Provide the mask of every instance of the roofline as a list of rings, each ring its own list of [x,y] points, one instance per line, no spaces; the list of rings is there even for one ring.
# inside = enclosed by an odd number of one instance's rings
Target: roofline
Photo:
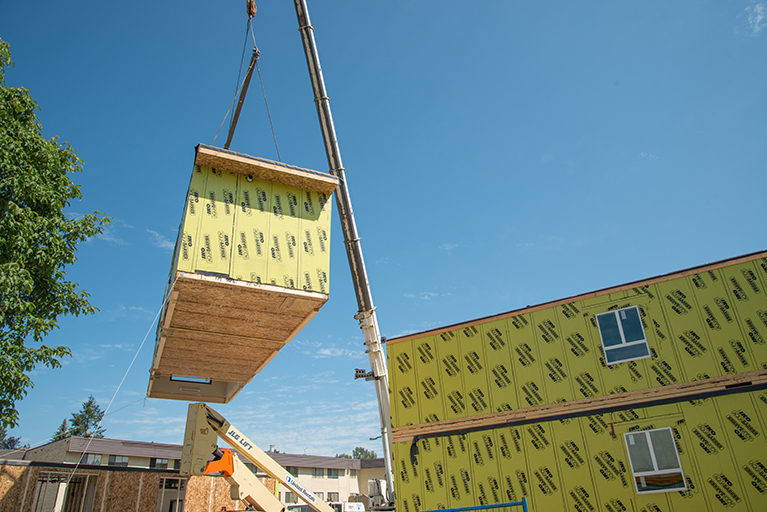
[[[682,277],[699,273],[703,271],[713,270],[767,257],[767,251],[759,251],[693,267],[686,269],[664,274],[594,291],[543,303],[489,316],[482,317],[395,338],[387,340],[386,345],[407,341],[429,335],[434,335],[470,326],[474,326],[492,321],[509,318],[536,311],[612,293]]]
[[[0,465],[31,467],[45,467],[72,470],[76,469],[81,470],[119,471],[130,472],[158,473],[172,475],[179,475],[179,470],[135,467],[131,466],[125,467],[102,465],[92,465],[69,463],[61,463],[40,461],[5,459],[0,459]]]

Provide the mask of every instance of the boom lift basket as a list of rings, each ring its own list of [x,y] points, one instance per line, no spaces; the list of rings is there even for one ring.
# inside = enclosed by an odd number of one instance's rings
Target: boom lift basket
[[[331,175],[203,145],[198,145],[183,217],[177,240],[162,313],[159,321],[147,396],[157,398],[228,403],[319,310],[328,299],[329,283],[329,245],[331,206],[330,197],[339,180]]]

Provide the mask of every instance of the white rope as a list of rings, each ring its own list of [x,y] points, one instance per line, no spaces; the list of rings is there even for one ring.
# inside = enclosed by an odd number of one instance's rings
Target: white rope
[[[129,373],[152,330],[158,320],[168,301],[171,294],[168,293],[158,311],[145,335],[132,360],[120,382],[95,429],[97,432],[102,423],[104,418],[109,412],[109,410]],[[67,484],[69,484],[80,464],[82,460],[82,456],[73,469],[67,480]],[[86,454],[94,437],[89,437],[85,448],[82,453]],[[175,282],[175,279],[169,288],[172,289]]]

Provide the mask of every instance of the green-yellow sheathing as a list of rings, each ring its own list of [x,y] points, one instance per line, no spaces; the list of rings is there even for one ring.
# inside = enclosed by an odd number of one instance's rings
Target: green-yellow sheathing
[[[430,414],[442,420],[484,414],[501,410],[555,403],[667,385],[767,368],[767,300],[763,291],[767,282],[767,257],[722,268],[601,295],[529,312],[522,311],[502,319],[491,319],[447,331],[427,334],[389,343],[388,350],[396,353],[398,343],[411,343],[410,355],[417,382],[399,385],[396,374],[392,380],[398,393],[412,393],[413,406],[407,408],[397,396],[392,400],[393,418],[403,417],[411,424],[423,423]],[[608,366],[605,362],[595,314],[638,305],[652,357]],[[424,341],[433,346],[434,360],[424,360],[417,351]],[[433,389],[442,393],[441,410],[435,401]],[[395,422],[395,428],[406,423]]]
[[[388,349],[393,427],[400,427],[659,387],[767,368],[767,257],[762,253],[689,271],[589,294],[546,305],[388,341]],[[767,391],[754,391],[651,407],[628,408],[614,412],[418,440],[418,453],[411,457],[411,443],[394,443],[397,510],[413,511],[515,501],[526,495],[532,510],[637,511],[767,510]],[[624,441],[623,433],[666,427],[672,427],[688,490],[637,495]],[[652,357],[606,366],[595,315],[630,306],[638,307]]]
[[[235,217],[235,227],[234,248],[232,260],[232,275],[235,279],[258,283],[267,283],[267,268],[269,254],[267,243],[269,236],[271,209],[271,182],[259,179],[248,180],[246,176],[239,175],[238,180],[238,186],[237,207]]]
[[[196,164],[190,182],[181,234],[177,270],[187,272],[202,272],[254,283],[262,283],[329,294],[329,255],[331,211],[330,196],[324,193],[214,169]]]
[[[194,263],[194,271],[203,271],[223,275],[229,275],[230,267],[235,208],[234,203],[237,185],[237,175],[232,173],[219,171],[212,169],[207,172],[206,185],[202,203],[202,212],[198,230],[198,249]]]
[[[300,286],[304,290],[328,293],[329,271],[329,231],[331,208],[329,196],[320,192],[302,190],[299,199],[300,234],[299,249],[299,265],[301,269]]]
[[[642,409],[636,417],[621,419],[614,413],[426,439],[418,440],[417,477],[412,472],[411,443],[395,443],[395,480],[398,510],[414,511],[508,502],[527,497],[531,510],[561,511],[610,511],[699,512],[704,510],[741,511],[767,510],[767,425],[767,392],[760,391]],[[636,494],[623,433],[664,427],[672,427],[688,491],[645,494]]]

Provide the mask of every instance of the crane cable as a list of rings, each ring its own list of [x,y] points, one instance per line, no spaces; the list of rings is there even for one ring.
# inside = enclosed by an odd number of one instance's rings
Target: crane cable
[[[252,37],[254,48],[256,70],[257,70],[263,97],[277,155],[277,159],[281,162],[281,158],[271,115],[266,94],[262,76],[258,62],[258,56],[260,53],[257,46],[255,38],[255,32],[252,26],[252,19],[256,12],[255,2],[252,0],[248,0],[247,3],[248,21],[247,21],[245,38],[238,75],[236,89],[234,97],[213,139],[213,144],[230,114],[244,85],[245,79],[241,82],[240,81],[249,32]],[[234,116],[230,121],[230,130],[231,125],[234,121]]]

